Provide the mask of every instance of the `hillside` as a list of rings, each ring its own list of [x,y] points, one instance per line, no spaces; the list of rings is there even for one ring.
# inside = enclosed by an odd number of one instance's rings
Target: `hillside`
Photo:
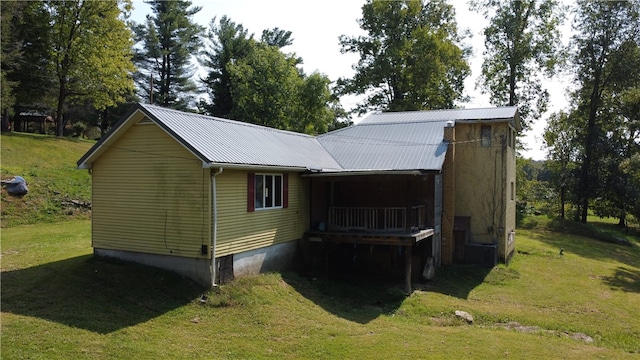
[[[72,203],[90,202],[90,174],[76,168],[76,162],[94,142],[30,134],[2,134],[1,178],[24,176],[31,192],[21,198],[9,196],[2,189],[2,225],[0,314],[2,358],[31,358],[52,359],[89,358],[344,359],[449,358],[453,359],[540,358],[584,359],[589,358],[637,359],[640,350],[640,247],[637,237],[620,233],[614,224],[594,222],[589,227],[561,224],[539,216],[528,218],[516,237],[517,252],[509,266],[500,265],[491,269],[464,265],[443,266],[431,282],[414,283],[415,292],[406,298],[398,282],[385,282],[364,273],[344,278],[329,278],[317,273],[273,273],[241,278],[208,291],[175,274],[140,265],[102,259],[92,256],[90,210]],[[475,319],[472,325],[454,316],[456,310],[468,311]],[[606,241],[611,236],[627,238],[632,247]]]
[[[95,142],[76,139],[60,138],[45,135],[21,133],[1,134],[1,150],[0,175],[3,180],[21,176],[27,181],[30,192],[21,198],[8,195],[3,187],[2,192],[2,217],[0,226],[4,228],[22,224],[31,224],[45,222],[54,222],[74,218],[90,218],[89,206],[91,190],[90,186],[91,180],[88,172],[76,169],[76,162]]]
[[[517,237],[518,251],[509,267],[501,265],[491,269],[459,265],[442,267],[432,282],[413,284],[417,291],[405,298],[400,279],[393,284],[361,275],[354,278],[326,278],[318,274],[273,273],[241,278],[208,291],[177,275],[149,267],[97,258],[91,255],[89,220],[12,227],[2,231],[2,264],[1,330],[2,358],[10,359],[416,359],[639,359],[640,340],[640,248],[618,245],[541,229],[520,230]],[[472,314],[475,320],[471,325],[453,315],[457,309]]]

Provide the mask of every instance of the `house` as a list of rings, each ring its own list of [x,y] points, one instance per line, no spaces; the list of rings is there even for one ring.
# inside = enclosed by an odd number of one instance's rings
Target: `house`
[[[320,243],[329,246],[344,244],[400,248],[404,259],[406,282],[409,289],[413,268],[420,268],[430,257],[436,265],[458,262],[473,262],[494,265],[497,261],[508,262],[515,248],[515,135],[520,128],[517,108],[462,109],[374,114],[353,126],[316,137],[229,120],[182,112],[151,105],[138,104],[77,162],[80,169],[89,169],[92,175],[92,245],[96,255],[129,260],[178,272],[208,286],[245,274],[281,269],[290,265],[309,244]]]

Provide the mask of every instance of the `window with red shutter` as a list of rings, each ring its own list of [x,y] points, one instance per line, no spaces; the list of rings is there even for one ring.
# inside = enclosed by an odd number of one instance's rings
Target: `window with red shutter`
[[[249,173],[248,188],[248,211],[252,211],[264,209],[283,208],[288,208],[288,174],[261,174]],[[251,204],[249,204],[250,199],[252,199]]]

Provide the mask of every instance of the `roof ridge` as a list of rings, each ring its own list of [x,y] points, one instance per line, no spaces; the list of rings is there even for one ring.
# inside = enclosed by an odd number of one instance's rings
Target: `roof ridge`
[[[433,112],[438,111],[449,112],[465,110],[477,110],[496,109],[517,108],[517,106],[488,106],[484,107],[462,108],[438,109],[416,110],[398,111],[394,111],[374,112],[368,116],[372,116],[390,114],[414,113],[419,112]]]
[[[310,138],[316,138],[316,136],[306,134],[288,130],[284,130],[256,124],[245,122],[239,120],[229,119],[213,116],[196,113],[187,112],[161,106],[157,105],[147,104],[140,104],[142,107],[147,108],[152,107],[159,110],[179,113],[183,115],[190,115],[205,119],[206,120],[217,121],[229,123],[237,125],[277,132],[283,133]]]

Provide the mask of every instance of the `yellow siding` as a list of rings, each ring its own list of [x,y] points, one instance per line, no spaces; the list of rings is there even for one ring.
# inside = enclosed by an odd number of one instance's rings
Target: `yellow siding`
[[[497,240],[502,247],[499,253],[503,253],[505,239],[507,235],[515,226],[515,201],[510,201],[510,181],[515,181],[515,165],[514,150],[508,146],[503,149],[502,142],[509,139],[508,132],[510,128],[507,123],[491,123],[492,129],[492,141],[490,147],[482,147],[480,143],[482,123],[456,124],[456,176],[455,181],[456,203],[455,215],[460,216],[471,216],[471,230],[474,242],[491,243]],[[493,226],[493,231],[488,230]]]
[[[95,161],[92,171],[93,192],[92,227],[92,247],[167,255],[208,258],[211,254],[201,255],[201,245],[211,245],[211,225],[209,208],[210,194],[210,184],[209,169],[203,169],[201,161],[155,124],[133,125]]]
[[[277,209],[257,210],[253,212],[247,212],[247,171],[226,170],[216,178],[217,186],[217,209],[219,214],[216,253],[216,257],[248,251],[275,244],[299,239],[303,237],[304,232],[308,230],[309,218],[309,200],[307,180],[302,178],[296,173],[289,173],[289,208]]]

